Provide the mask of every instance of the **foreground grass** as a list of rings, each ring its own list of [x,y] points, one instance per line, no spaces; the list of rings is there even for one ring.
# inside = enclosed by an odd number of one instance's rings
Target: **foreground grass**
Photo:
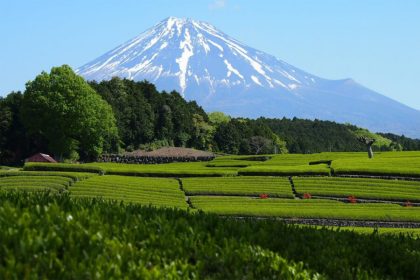
[[[362,235],[346,231],[336,231],[288,225],[271,220],[234,220],[203,213],[192,214],[181,210],[152,208],[94,199],[73,199],[66,195],[57,196],[45,193],[0,192],[0,241],[0,279],[18,278],[80,279],[141,278],[200,279],[204,278],[221,279],[307,279],[315,278],[346,279],[416,278],[420,273],[420,241],[404,236],[393,237],[374,234]]]

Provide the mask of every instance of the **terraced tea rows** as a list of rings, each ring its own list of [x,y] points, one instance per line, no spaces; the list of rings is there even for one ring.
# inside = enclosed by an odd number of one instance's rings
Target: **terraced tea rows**
[[[330,170],[326,164],[312,165],[306,165],[286,166],[256,165],[247,167],[239,170],[238,173],[239,175],[248,176],[282,176],[313,175],[317,175],[330,176]]]
[[[98,173],[102,173],[103,171],[100,167],[96,166],[89,165],[83,164],[77,164],[55,163],[47,163],[31,162],[27,162],[24,166],[24,170],[27,171],[53,171],[76,172],[81,172]]]
[[[313,162],[328,161],[339,159],[349,159],[347,158],[358,160],[356,159],[361,159],[366,158],[366,153],[356,152],[347,152],[343,153],[339,152],[322,152],[324,153],[306,154],[286,154],[272,155],[270,159],[260,164],[266,166],[295,166],[308,165]]]
[[[296,177],[293,179],[296,191],[300,194],[308,193],[312,195],[320,196],[343,197],[354,196],[358,198],[379,199],[389,200],[410,201],[420,201],[420,181],[389,180],[360,178],[348,178],[326,177],[309,178],[301,177]]]
[[[95,163],[95,166],[98,166],[104,170],[108,174],[113,175],[136,176],[161,177],[210,177],[233,176],[237,175],[237,168],[210,168],[206,167],[206,163],[200,162],[189,162],[187,163],[152,164],[133,164]]]
[[[68,188],[73,182],[71,178],[59,176],[4,176],[0,178],[0,190],[15,190],[36,191],[47,190],[55,192],[64,190]]]
[[[74,181],[78,181],[86,179],[97,175],[92,173],[74,172],[67,172],[45,171],[0,171],[0,177],[22,176],[58,176],[70,178]]]
[[[333,161],[331,166],[335,175],[364,175],[383,176],[420,177],[420,152],[385,152],[383,153],[377,153],[373,159],[361,158],[362,159],[350,158],[339,158]]]
[[[350,159],[334,160],[331,166],[335,175],[362,175],[385,176],[410,177],[420,177],[420,157],[405,157],[387,158],[376,158],[371,160],[367,159],[362,159],[358,160]]]
[[[59,164],[29,163],[25,164],[24,170],[49,171],[71,171],[101,173],[130,176],[171,177],[204,177],[244,175],[249,176],[265,176],[318,175],[329,176],[331,171],[334,175],[363,175],[386,176],[420,177],[420,152],[381,152],[376,154],[374,159],[366,159],[366,153],[324,153],[304,155],[300,154],[269,155],[261,156],[231,156],[219,157],[209,162],[154,164],[126,164],[104,163],[76,164]]]
[[[363,178],[343,178],[336,175],[369,175],[384,174],[388,175],[403,174],[413,178],[420,167],[420,152],[384,152],[375,154],[375,159],[366,159],[366,153],[325,153],[305,155],[231,156],[219,157],[212,161],[206,162],[159,164],[126,164],[104,163],[76,164],[26,164],[25,170],[48,170],[85,171],[108,174],[104,176],[95,176],[70,187],[72,195],[80,197],[86,196],[93,197],[97,196],[110,199],[160,206],[187,208],[184,195],[189,196],[193,207],[203,210],[225,215],[252,216],[264,216],[333,219],[346,219],[394,221],[418,221],[420,207],[404,207],[397,205],[367,203],[352,205],[328,199],[330,197],[346,198],[353,195],[358,199],[372,199],[404,202],[408,200],[414,203],[420,201],[419,188],[420,182],[399,180]],[[288,181],[288,176],[294,176],[294,190],[302,196],[306,193],[326,199],[293,200],[292,186]],[[183,193],[175,179],[153,178],[151,177],[166,177],[181,178]],[[383,170],[376,174],[373,169]],[[260,196],[264,199],[249,199]],[[129,177],[138,175],[144,178]]]
[[[262,199],[242,197],[204,196],[192,196],[190,199],[193,206],[198,209],[208,212],[224,215],[247,216],[270,217],[293,218],[311,218],[334,219],[370,220],[385,221],[408,221],[420,222],[420,208],[416,207],[403,207],[398,205],[377,203],[356,204],[344,203],[336,201],[312,199],[308,200],[276,199]]]
[[[187,195],[227,195],[250,196],[258,196],[262,194],[266,194],[272,197],[294,198],[289,181],[287,178],[271,177],[218,177],[216,178],[186,178],[182,179],[183,187]]]
[[[70,188],[70,194],[75,197],[99,197],[111,200],[119,200],[147,205],[171,207],[176,207],[186,209],[187,205],[184,194],[179,188],[179,182],[173,179],[159,178],[142,178],[111,175],[107,175],[103,176],[96,176],[83,181],[76,184]]]
[[[54,171],[74,171],[99,173],[111,175],[136,176],[147,177],[208,177],[233,176],[237,175],[237,168],[214,168],[206,167],[206,163],[202,162],[189,162],[185,163],[152,164],[131,164],[109,163],[70,164],[65,164],[57,163],[53,164],[47,163],[26,163],[24,169],[25,170]]]
[[[272,158],[270,157],[272,156],[257,155],[259,156],[227,156],[217,157],[213,160],[206,164],[207,167],[245,167],[249,166],[262,164],[264,162]]]

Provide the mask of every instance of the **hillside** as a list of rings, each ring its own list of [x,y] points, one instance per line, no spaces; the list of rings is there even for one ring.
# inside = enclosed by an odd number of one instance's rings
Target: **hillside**
[[[420,150],[420,140],[392,134],[375,134],[353,125],[320,120],[258,118],[260,119],[233,118],[219,112],[207,113],[194,101],[188,102],[177,92],[159,92],[154,85],[146,81],[140,82],[124,79],[114,78],[109,81],[88,83],[112,108],[118,131],[118,148],[128,152],[139,149],[152,150],[167,146],[184,147],[231,154],[294,153],[311,153],[337,151],[365,151],[365,147],[357,141],[357,136],[363,135],[377,140],[373,148],[377,151],[400,150]],[[50,154],[51,150],[45,135],[38,133],[29,133],[21,118],[24,94],[15,92],[0,100],[0,113],[3,117],[0,127],[0,163],[4,165],[11,164],[21,164],[24,159],[39,151]],[[89,160],[85,155],[85,151],[78,150],[82,160]],[[117,153],[118,149],[114,148],[106,152]],[[54,125],[60,126],[61,122]],[[57,137],[53,132],[52,137]]]

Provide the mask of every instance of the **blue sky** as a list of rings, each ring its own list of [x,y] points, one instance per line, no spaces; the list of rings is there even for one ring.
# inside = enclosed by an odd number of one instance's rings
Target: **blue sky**
[[[365,86],[417,109],[420,109],[420,1],[416,0],[231,0],[74,0],[0,0],[0,95],[5,95],[11,91],[24,89],[25,83],[33,78],[43,70],[49,71],[52,66],[67,64],[76,68],[135,36],[168,16],[188,17],[209,22],[231,36],[248,45],[271,54],[297,67],[324,78],[333,79],[352,78]]]

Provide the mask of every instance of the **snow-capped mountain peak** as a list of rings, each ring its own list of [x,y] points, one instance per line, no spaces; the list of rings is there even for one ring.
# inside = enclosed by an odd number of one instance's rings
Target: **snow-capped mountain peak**
[[[108,80],[115,76],[136,80],[147,80],[155,84],[158,89],[169,91],[176,90],[189,100],[194,100],[208,111],[222,111],[233,116],[252,117],[287,117],[314,118],[346,122],[368,128],[374,131],[392,132],[420,138],[420,112],[368,89],[349,79],[341,80],[326,80],[299,69],[268,54],[250,47],[229,36],[208,23],[187,18],[169,17],[132,39],[76,70],[81,75],[88,80]]]
[[[293,90],[303,85],[308,85],[316,82],[317,78],[273,57],[265,53],[249,47],[223,33],[211,24],[186,18],[169,17],[138,36],[114,49],[102,56],[78,69],[78,73],[91,80],[111,79],[112,75],[137,80],[146,79],[159,85],[159,81],[163,79],[170,79],[172,88],[177,89],[188,98],[189,88],[206,92],[215,93],[218,89],[249,88],[253,87],[272,88],[282,88],[286,90]]]

